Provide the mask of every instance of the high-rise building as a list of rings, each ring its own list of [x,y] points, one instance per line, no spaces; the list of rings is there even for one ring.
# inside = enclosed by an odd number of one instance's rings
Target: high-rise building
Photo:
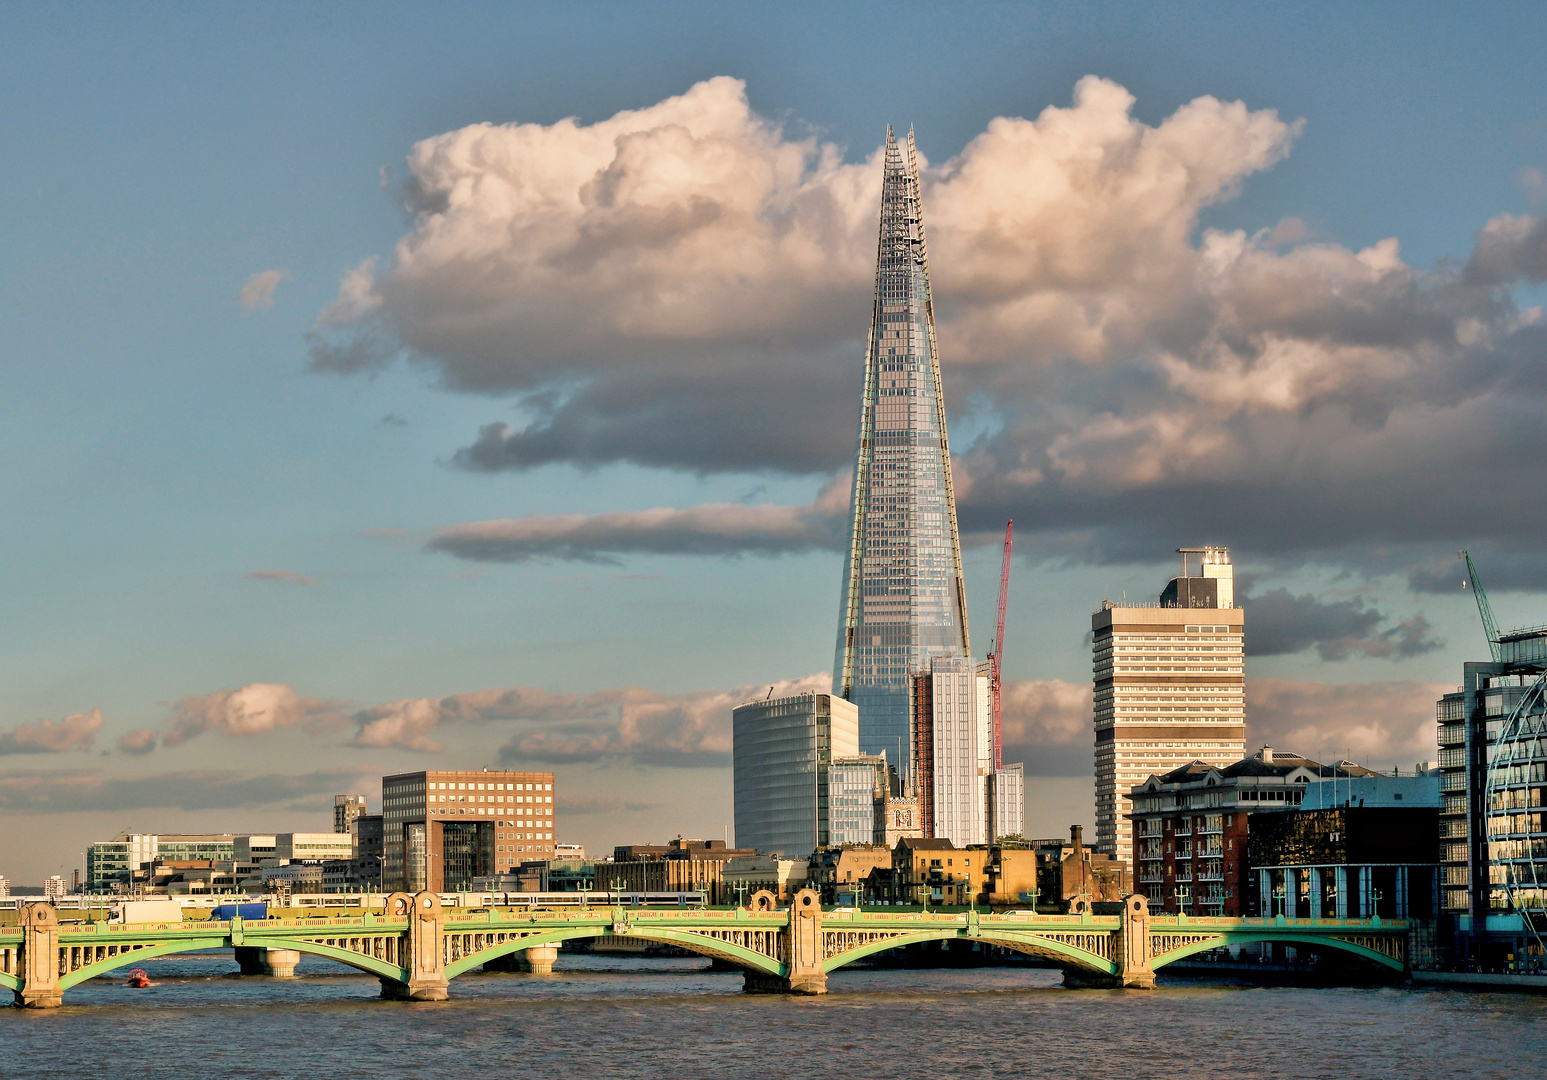
[[[918,801],[922,837],[947,839],[958,846],[987,843],[1022,831],[1024,792],[1024,766],[1015,762],[995,771],[992,726],[991,665],[957,657],[937,657],[913,679],[910,743],[913,757],[911,769]]]
[[[971,656],[958,531],[915,149],[911,131],[904,152],[889,129],[885,152],[876,277],[852,495],[849,554],[841,597],[834,671],[834,691],[859,706],[860,750],[868,754],[890,753],[907,762],[910,677],[939,655]]]
[[[476,877],[507,873],[523,861],[551,859],[554,847],[554,773],[484,769],[476,771],[427,771],[383,777],[383,887],[389,889],[445,891],[467,886]]]
[[[1092,617],[1097,851],[1125,862],[1132,856],[1131,789],[1153,774],[1164,773],[1195,760],[1223,768],[1244,757],[1243,612],[1233,605],[1233,570],[1226,547],[1177,549],[1183,555],[1182,574],[1169,582],[1158,601],[1150,604],[1104,602]],[[1194,555],[1198,556],[1199,574],[1189,574]]]
[[[357,817],[367,812],[366,796],[359,794],[334,795],[333,818],[333,832],[347,834],[351,832],[351,822]]]
[[[991,708],[988,667],[960,657],[934,657],[927,672],[915,675],[913,696],[913,728],[911,741],[925,837],[948,840],[959,847],[987,842],[987,775],[992,771]]]
[[[355,817],[351,826],[351,858],[354,863],[354,871],[357,879],[369,885],[379,887],[382,880],[382,867],[385,859],[383,843],[384,818],[379,814],[362,814]]]
[[[830,694],[807,693],[793,696],[745,703],[733,710],[734,812],[737,845],[767,854],[777,853],[802,860],[831,841],[829,770],[835,758],[855,758],[858,754],[858,712],[854,704]]]
[[[1547,670],[1547,629],[1539,627],[1498,635],[1495,661],[1464,663],[1462,686],[1437,702],[1440,785],[1441,909],[1453,937],[1457,961],[1506,966],[1512,958],[1540,959],[1547,923],[1547,788],[1547,747],[1541,739],[1547,723],[1543,681]]]

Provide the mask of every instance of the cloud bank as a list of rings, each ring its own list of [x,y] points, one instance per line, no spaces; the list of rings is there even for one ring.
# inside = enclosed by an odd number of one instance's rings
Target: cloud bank
[[[998,117],[948,161],[924,168],[925,202],[948,400],[985,434],[955,448],[963,529],[990,530],[1011,515],[1039,533],[1042,551],[1092,562],[1150,557],[1156,535],[1232,543],[1270,558],[1374,548],[1407,567],[1467,520],[1474,545],[1524,552],[1547,521],[1547,481],[1534,463],[1547,448],[1547,319],[1515,304],[1510,286],[1547,278],[1547,223],[1506,213],[1485,224],[1465,261],[1423,272],[1405,264],[1396,238],[1353,251],[1286,219],[1252,232],[1208,228],[1205,213],[1288,155],[1301,127],[1269,110],[1201,96],[1153,125],[1137,120],[1126,89],[1091,75],[1076,84],[1071,102],[1026,118]],[[371,370],[404,355],[453,390],[512,397],[520,420],[487,424],[452,460],[479,471],[626,462],[674,469],[842,475],[852,457],[873,266],[880,161],[847,162],[841,147],[788,133],[750,108],[740,81],[716,77],[662,102],[593,123],[475,125],[422,140],[410,153],[404,198],[413,222],[388,259],[369,258],[348,274],[311,334],[313,368],[341,374]],[[772,522],[733,522],[721,506],[582,521],[534,519],[453,527],[431,546],[477,558],[598,558],[636,551],[766,550],[812,544],[792,508],[765,508]],[[1486,471],[1518,497],[1500,501],[1469,479]],[[1547,563],[1532,555],[1530,572],[1541,585]]]

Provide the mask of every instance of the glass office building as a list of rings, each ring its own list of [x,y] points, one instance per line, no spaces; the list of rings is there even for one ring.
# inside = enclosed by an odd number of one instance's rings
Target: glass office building
[[[852,758],[858,755],[858,710],[852,703],[828,694],[806,694],[745,703],[733,711],[734,805],[736,844],[767,854],[779,853],[787,858],[802,859],[830,843],[829,770],[835,758]]]
[[[907,762],[910,714],[909,679],[938,655],[970,656],[964,586],[915,150],[911,130],[904,151],[889,128],[885,154],[875,292],[866,361],[850,524],[851,546],[842,593],[834,672],[835,692],[859,706],[860,750]]]

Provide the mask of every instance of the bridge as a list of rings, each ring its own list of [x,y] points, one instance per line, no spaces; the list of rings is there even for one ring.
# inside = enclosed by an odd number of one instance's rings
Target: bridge
[[[359,915],[122,925],[103,922],[61,923],[56,909],[44,902],[26,905],[20,926],[0,929],[0,985],[13,990],[18,1004],[35,1008],[58,1007],[66,991],[82,982],[157,956],[232,947],[244,974],[292,975],[301,954],[325,957],[378,977],[384,999],[444,1000],[451,980],[475,968],[549,971],[564,941],[613,935],[673,945],[744,969],[747,991],[822,994],[830,972],[882,951],[929,942],[970,941],[1038,957],[1063,968],[1072,984],[1152,988],[1157,969],[1200,952],[1228,945],[1268,942],[1353,955],[1398,973],[1407,970],[1407,922],[1378,919],[1263,919],[1151,916],[1144,896],[1129,896],[1120,915],[962,912],[894,912],[847,909],[823,911],[816,892],[802,889],[784,909],[764,890],[747,907],[730,910],[645,909],[616,906],[554,910],[496,907],[480,910],[446,909],[437,893],[391,894],[380,913],[370,909]]]

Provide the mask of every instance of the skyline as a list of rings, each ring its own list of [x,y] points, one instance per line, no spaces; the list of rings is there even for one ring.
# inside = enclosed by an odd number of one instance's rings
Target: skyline
[[[462,8],[444,23],[406,8],[380,20],[289,10],[282,19],[104,13],[66,28],[40,11],[8,12],[0,47],[0,116],[24,154],[0,174],[0,350],[5,620],[0,668],[0,809],[57,840],[42,856],[0,839],[0,872],[21,883],[56,871],[57,855],[114,832],[303,827],[327,814],[331,796],[405,769],[500,764],[560,772],[564,837],[592,845],[722,832],[730,817],[730,708],[745,696],[830,686],[832,587],[840,581],[884,126],[917,124],[971,608],[992,610],[1004,519],[1018,523],[1005,656],[1006,757],[1027,762],[1028,832],[1091,826],[1088,614],[1106,597],[1158,595],[1179,545],[1229,545],[1247,608],[1247,741],[1386,768],[1433,756],[1434,701],[1484,649],[1455,548],[1471,548],[1505,627],[1546,621],[1539,532],[1547,139],[1547,79],[1533,60],[1530,8],[1396,20],[1392,6],[1264,18],[1198,5],[1183,11],[988,8],[952,19],[912,10],[886,50],[862,33],[877,7],[797,21],[668,5],[652,20],[616,6],[605,26],[541,9]],[[927,65],[931,85],[899,86],[893,64]]]

